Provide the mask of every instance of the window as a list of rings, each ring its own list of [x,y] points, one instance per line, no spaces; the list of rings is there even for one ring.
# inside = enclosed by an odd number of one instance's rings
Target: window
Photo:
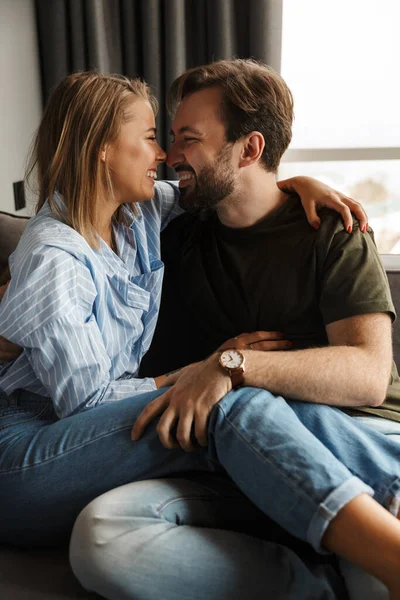
[[[396,31],[400,18],[400,1],[393,0],[283,0],[282,74],[292,91],[295,102],[295,120],[291,146],[283,158],[279,176],[284,178],[297,174],[307,174],[318,178],[362,202],[367,209],[380,253],[400,255],[400,83],[398,63],[400,56],[400,37]]]

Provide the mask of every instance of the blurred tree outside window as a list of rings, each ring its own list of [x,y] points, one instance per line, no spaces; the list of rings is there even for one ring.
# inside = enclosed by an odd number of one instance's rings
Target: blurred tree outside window
[[[279,173],[280,178],[301,174],[317,177],[363,203],[369,215],[379,250],[383,254],[400,254],[400,72],[398,66],[400,55],[400,38],[397,29],[400,18],[400,2],[395,0],[283,0],[282,66],[281,71],[293,94],[295,103],[295,118],[292,143],[283,158]]]

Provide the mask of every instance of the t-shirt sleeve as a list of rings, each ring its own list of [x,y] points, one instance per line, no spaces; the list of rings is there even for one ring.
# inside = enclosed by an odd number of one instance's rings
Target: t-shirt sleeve
[[[351,235],[342,229],[338,231],[330,238],[330,242],[325,249],[325,256],[320,257],[322,271],[321,276],[320,308],[325,325],[346,318],[362,314],[378,312],[388,313],[394,322],[396,316],[394,307],[391,297],[387,276],[376,247],[372,230],[363,234],[357,226]]]

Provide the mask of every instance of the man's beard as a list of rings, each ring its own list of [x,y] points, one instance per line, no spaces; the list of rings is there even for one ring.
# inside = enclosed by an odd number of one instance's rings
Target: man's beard
[[[235,187],[235,178],[231,160],[232,158],[232,148],[229,146],[222,149],[215,161],[204,166],[194,180],[195,184],[193,188],[189,186],[180,190],[180,199],[179,203],[182,208],[191,213],[199,212],[204,209],[209,209],[214,207],[233,192]]]

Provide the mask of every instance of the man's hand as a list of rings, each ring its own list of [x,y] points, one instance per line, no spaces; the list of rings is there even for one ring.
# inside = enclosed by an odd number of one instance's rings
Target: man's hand
[[[292,342],[284,339],[284,333],[280,332],[255,331],[251,333],[243,333],[233,338],[231,338],[222,344],[218,349],[220,351],[231,348],[242,349],[248,349],[262,351],[267,351],[286,350],[292,348]]]
[[[313,178],[304,176],[297,176],[295,177],[277,182],[278,187],[283,191],[289,193],[294,191],[299,195],[309,223],[317,230],[320,226],[321,221],[317,213],[317,208],[326,207],[332,209],[341,214],[344,223],[344,227],[348,234],[352,232],[353,223],[352,212],[358,220],[360,229],[364,234],[368,228],[368,217],[362,206],[359,202],[348,197],[342,193]]]
[[[197,444],[191,439],[192,429],[198,444],[202,446],[208,446],[207,429],[208,419],[213,408],[232,388],[230,377],[222,371],[218,363],[217,355],[213,354],[206,360],[183,369],[174,386],[147,405],[138,418],[132,430],[132,439],[136,440],[140,438],[145,428],[156,416],[161,415],[157,426],[157,430],[161,443],[167,448],[172,449],[180,446],[187,452],[197,450]],[[176,437],[173,433],[176,427]]]
[[[216,350],[220,351],[231,348],[244,349],[249,349],[261,351],[286,350],[292,348],[292,342],[285,340],[283,332],[273,332],[258,331],[250,333],[243,333],[233,338],[228,339]],[[179,378],[184,373],[186,369],[190,369],[193,365],[201,363],[193,363],[168,374],[159,376],[155,378],[157,388],[164,387],[168,387],[174,385]]]
[[[5,362],[16,359],[22,351],[20,347],[10,342],[1,336],[0,337],[0,363]],[[3,297],[10,282],[8,282],[0,287],[0,302]]]
[[[191,438],[192,426],[199,446],[207,446],[207,423],[209,415],[213,407],[231,388],[230,378],[226,376],[218,366],[216,355],[214,354],[205,361],[191,364],[167,375],[163,375],[155,378],[157,388],[172,386],[167,392],[149,404],[143,411],[137,420],[132,430],[132,439],[139,439],[147,425],[158,415],[162,414],[157,427],[160,439],[163,445],[168,448],[181,447],[187,451],[193,451],[197,447]],[[280,332],[257,331],[250,333],[244,333],[228,340],[217,349],[222,350],[229,348],[248,349],[261,351],[286,350],[292,348],[292,343],[284,339],[284,334]],[[176,426],[176,439],[172,433]]]

